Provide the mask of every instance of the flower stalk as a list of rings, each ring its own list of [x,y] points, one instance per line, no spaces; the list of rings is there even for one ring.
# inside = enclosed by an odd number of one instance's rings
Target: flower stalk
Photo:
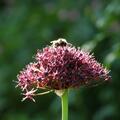
[[[62,113],[62,120],[68,120],[68,89],[64,89],[62,90],[55,90],[56,95],[60,97],[61,99]]]
[[[61,97],[61,101],[62,109],[62,120],[68,120],[68,89],[66,89]]]

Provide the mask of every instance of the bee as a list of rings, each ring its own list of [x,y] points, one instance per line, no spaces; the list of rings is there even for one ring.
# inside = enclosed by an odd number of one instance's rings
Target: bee
[[[71,46],[71,44],[69,43],[67,43],[66,39],[60,38],[57,40],[51,41],[52,45],[52,46],[56,47],[60,46],[64,46],[68,45]]]

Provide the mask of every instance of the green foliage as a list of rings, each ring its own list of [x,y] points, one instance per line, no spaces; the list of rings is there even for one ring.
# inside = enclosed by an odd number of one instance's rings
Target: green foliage
[[[70,120],[120,120],[120,92],[119,94],[120,86],[119,76],[120,70],[120,5],[120,1],[118,0],[79,0],[74,1],[70,0],[53,1],[28,0],[0,0],[0,120],[60,120],[61,115],[60,100],[55,94],[51,94],[43,96],[36,98],[36,104],[28,100],[24,102],[19,101],[22,99],[20,90],[15,88],[15,84],[12,80],[17,80],[16,76],[19,71],[27,64],[32,60],[37,49],[40,49],[48,44],[52,40],[62,37],[66,39],[75,45],[85,49],[89,50],[95,54],[97,60],[102,63],[111,70],[112,81],[102,84],[97,87],[87,88],[81,88],[77,90],[72,90],[70,96],[70,102],[69,106],[70,110]]]

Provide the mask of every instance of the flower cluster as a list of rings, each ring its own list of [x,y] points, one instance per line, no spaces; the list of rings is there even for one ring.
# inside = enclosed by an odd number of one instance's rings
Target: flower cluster
[[[26,68],[21,71],[17,77],[18,79],[18,85],[25,93],[24,92],[25,97],[24,99],[28,98],[33,99],[32,96],[35,96],[35,92],[39,89],[46,89],[59,90],[71,88],[76,88],[85,85],[85,86],[98,84],[102,81],[106,81],[110,79],[109,72],[109,71],[104,68],[101,64],[96,61],[93,55],[91,55],[87,52],[85,52],[78,48],[76,48],[69,43],[64,39],[59,39],[57,40],[52,42],[52,45],[50,46],[45,47],[42,51],[38,50],[36,55],[35,57],[36,61],[26,66]]]

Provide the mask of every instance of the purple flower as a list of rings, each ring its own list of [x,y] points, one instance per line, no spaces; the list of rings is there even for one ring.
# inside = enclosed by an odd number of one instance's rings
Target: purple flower
[[[28,98],[32,99],[32,96],[34,96],[33,92],[35,92],[39,89],[46,89],[59,90],[71,88],[77,88],[81,86],[95,85],[103,81],[106,81],[110,79],[109,72],[109,71],[96,61],[93,55],[91,55],[87,52],[85,52],[80,49],[75,47],[68,43],[67,43],[65,39],[59,39],[55,41],[52,41],[52,45],[50,46],[45,47],[42,51],[38,49],[36,56],[35,55],[36,62],[30,64],[26,66],[26,69],[23,69],[17,77],[18,79],[18,85],[25,93],[25,99]],[[32,88],[32,92],[30,92]]]

